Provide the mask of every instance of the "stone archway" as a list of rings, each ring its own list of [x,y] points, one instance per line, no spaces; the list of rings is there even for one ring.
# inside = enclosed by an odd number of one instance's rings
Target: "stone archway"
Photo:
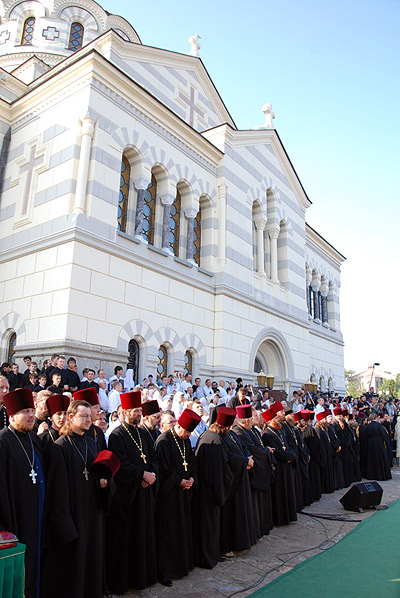
[[[293,377],[293,361],[287,341],[278,330],[271,328],[265,328],[255,338],[250,356],[250,362],[249,367],[250,371],[255,371],[255,363],[260,364],[265,373],[274,376],[274,388],[279,389],[284,389],[288,394],[290,391],[290,382]]]

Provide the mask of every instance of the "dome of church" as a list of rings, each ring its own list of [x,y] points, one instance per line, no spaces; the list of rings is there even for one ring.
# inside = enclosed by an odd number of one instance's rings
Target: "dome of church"
[[[111,28],[116,31],[124,40],[141,44],[140,39],[131,25],[124,18],[109,13],[93,0],[77,0],[73,2],[66,0],[0,0],[0,67],[24,80],[23,71],[34,62],[38,77],[65,58],[70,56]]]

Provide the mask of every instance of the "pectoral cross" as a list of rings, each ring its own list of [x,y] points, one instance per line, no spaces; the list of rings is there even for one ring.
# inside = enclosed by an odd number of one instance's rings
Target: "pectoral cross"
[[[147,462],[145,454],[142,452],[141,455],[140,455],[143,460],[143,461],[146,465]]]
[[[284,445],[282,445],[283,450],[286,450],[287,447]]]
[[[83,475],[84,475],[87,482],[89,479],[89,472],[86,467],[86,465],[83,471]]]
[[[33,468],[33,466],[29,475],[31,477],[33,485],[34,484],[36,484],[36,478],[38,474],[37,474]]]
[[[188,464],[184,458],[183,463],[183,465],[186,473],[187,469]]]

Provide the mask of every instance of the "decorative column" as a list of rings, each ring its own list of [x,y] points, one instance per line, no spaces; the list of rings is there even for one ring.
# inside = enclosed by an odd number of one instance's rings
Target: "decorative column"
[[[267,278],[271,278],[271,271],[270,250],[270,238],[268,232],[267,233],[264,237],[265,241],[265,269]]]
[[[328,317],[327,297],[328,293],[328,287],[325,277],[321,282],[320,290],[321,298],[321,313],[322,325],[327,328],[329,328]]]
[[[321,286],[321,281],[319,275],[314,271],[311,282],[311,286],[313,291],[314,319],[313,317],[314,323],[321,324],[320,313],[319,298],[318,294]]]
[[[279,283],[278,274],[278,261],[277,242],[280,230],[281,229],[274,228],[269,230],[270,243],[271,257],[271,282],[275,283]]]
[[[75,199],[73,213],[77,215],[81,214],[85,214],[86,194],[91,147],[92,140],[94,134],[95,122],[88,114],[82,119],[81,142],[81,147],[79,161]]]
[[[257,273],[261,276],[265,276],[264,257],[264,232],[266,225],[266,221],[263,217],[259,219],[255,220],[256,232],[257,259]]]
[[[223,181],[218,187],[218,261],[226,261],[226,213],[227,191],[227,186]]]
[[[167,252],[173,255],[173,252],[170,246],[169,236],[170,230],[170,218],[171,206],[176,198],[173,195],[169,194],[161,198],[161,203],[164,208],[163,216],[162,235],[162,249]]]
[[[186,259],[193,264],[197,265],[194,259],[194,227],[195,219],[197,212],[195,208],[188,208],[184,210],[187,221],[187,232],[186,255]]]
[[[145,193],[150,183],[151,179],[151,171],[148,171],[140,176],[135,178],[135,186],[137,189],[136,207],[135,222],[134,236],[137,240],[144,241],[142,234],[143,227],[144,207],[144,199]]]
[[[310,320],[312,317],[311,313],[312,311],[311,301],[310,290],[310,286],[312,278],[312,273],[307,263],[306,266],[306,297],[308,316]]]
[[[338,299],[337,299],[334,286],[332,282],[329,282],[329,288],[327,298],[328,320],[331,330],[335,331],[339,329],[339,320],[337,316],[337,311]]]

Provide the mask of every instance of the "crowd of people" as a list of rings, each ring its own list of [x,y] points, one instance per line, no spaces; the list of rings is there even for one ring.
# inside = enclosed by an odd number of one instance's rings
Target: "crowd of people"
[[[24,360],[27,369],[21,374],[17,365],[1,364],[0,383],[0,526],[25,544],[25,598],[100,598],[106,593],[121,594],[130,589],[143,589],[157,582],[170,586],[196,566],[211,569],[221,560],[234,558],[249,548],[274,527],[297,521],[297,514],[325,493],[331,493],[363,479],[390,480],[393,461],[393,443],[400,433],[399,403],[393,399],[382,399],[367,392],[360,400],[331,393],[310,395],[303,386],[281,402],[268,389],[254,389],[240,378],[232,382],[195,379],[189,374],[167,376],[154,380],[152,374],[136,385],[131,371],[116,365],[113,377],[107,379],[104,371],[85,368],[79,376],[75,359],[54,355],[40,368],[28,355]]]

